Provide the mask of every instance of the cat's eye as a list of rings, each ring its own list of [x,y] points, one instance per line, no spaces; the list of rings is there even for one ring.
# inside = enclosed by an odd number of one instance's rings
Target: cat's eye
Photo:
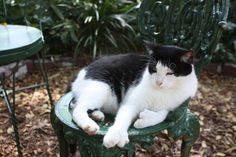
[[[152,70],[153,72],[157,72],[157,71],[156,67],[153,67]]]
[[[156,67],[154,66],[149,66],[149,72],[152,73],[156,73],[157,71]]]
[[[173,72],[170,72],[166,73],[166,75],[174,75],[174,73]]]

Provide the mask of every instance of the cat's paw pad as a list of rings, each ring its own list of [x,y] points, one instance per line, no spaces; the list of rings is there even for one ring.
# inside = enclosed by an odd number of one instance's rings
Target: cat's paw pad
[[[111,127],[108,131],[106,135],[105,135],[103,140],[103,144],[106,148],[110,148],[116,146],[116,145],[121,148],[122,148],[126,145],[125,144],[129,143],[128,135],[127,131],[122,130],[114,128]]]
[[[91,118],[97,121],[102,121],[106,118],[105,117],[104,113],[98,110],[94,111],[90,114]]]

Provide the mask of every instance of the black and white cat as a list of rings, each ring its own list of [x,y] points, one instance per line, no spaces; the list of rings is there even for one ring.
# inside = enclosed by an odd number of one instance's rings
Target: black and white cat
[[[95,134],[99,131],[99,127],[94,120],[103,120],[104,116],[103,112],[116,115],[115,121],[112,127],[110,127],[103,140],[104,146],[108,148],[116,146],[122,147],[129,142],[127,130],[134,120],[134,127],[138,128],[142,128],[155,125],[165,120],[168,113],[178,107],[187,99],[194,96],[196,92],[198,83],[193,64],[193,52],[174,46],[164,46],[151,43],[146,43],[149,50],[149,55],[127,54],[123,54],[104,57],[92,63],[80,71],[71,88],[75,98],[75,107],[72,115],[75,122],[86,132],[91,135]],[[87,110],[95,110],[89,116]]]

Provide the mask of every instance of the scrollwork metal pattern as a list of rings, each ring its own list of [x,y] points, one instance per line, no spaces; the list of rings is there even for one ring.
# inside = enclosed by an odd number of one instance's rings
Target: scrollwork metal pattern
[[[141,34],[143,39],[152,41],[163,44],[171,44],[180,46],[189,49],[193,50],[200,59],[202,64],[209,61],[211,57],[212,52],[215,48],[221,34],[221,29],[225,22],[228,14],[229,2],[228,0],[164,0],[144,0],[141,5],[139,14],[138,19],[138,23]]]

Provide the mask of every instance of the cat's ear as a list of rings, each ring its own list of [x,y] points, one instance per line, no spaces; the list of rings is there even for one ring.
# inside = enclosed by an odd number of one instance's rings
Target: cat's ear
[[[193,52],[191,51],[187,51],[186,53],[185,51],[181,57],[181,61],[189,64],[193,64],[193,60],[194,56],[193,58]]]
[[[152,54],[153,53],[156,46],[156,44],[150,41],[144,40],[143,42],[146,49],[148,53],[148,54]]]

